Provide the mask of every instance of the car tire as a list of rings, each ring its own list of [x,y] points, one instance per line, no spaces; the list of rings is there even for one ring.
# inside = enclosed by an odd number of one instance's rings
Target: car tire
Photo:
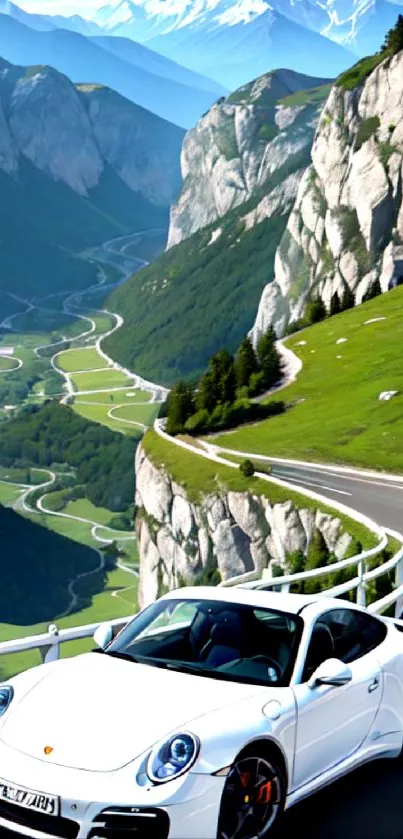
[[[266,754],[251,750],[238,756],[227,777],[222,796],[218,824],[217,839],[264,839],[272,837],[284,810],[286,791],[286,783],[282,763],[275,753]]]

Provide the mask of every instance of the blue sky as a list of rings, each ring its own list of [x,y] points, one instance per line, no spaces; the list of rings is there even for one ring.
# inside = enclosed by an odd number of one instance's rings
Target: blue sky
[[[77,13],[87,17],[91,15],[91,11],[99,8],[104,5],[108,5],[108,0],[14,0],[14,2],[26,11],[43,13],[69,15]]]

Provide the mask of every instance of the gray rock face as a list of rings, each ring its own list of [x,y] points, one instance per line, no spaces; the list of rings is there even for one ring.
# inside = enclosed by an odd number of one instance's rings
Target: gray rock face
[[[162,470],[158,470],[146,456],[142,448],[139,446],[136,451],[135,469],[136,471],[136,503],[143,506],[146,511],[147,515],[152,517],[159,522],[164,522],[169,520],[171,516],[171,508],[173,497],[172,486],[170,481]],[[177,507],[183,499],[176,501]],[[152,493],[148,490],[151,485],[153,489]]]
[[[178,129],[166,123],[141,108],[137,108],[135,118],[132,103],[109,89],[93,89],[83,97],[87,102],[88,111],[94,137],[102,156],[133,191],[138,192],[154,204],[164,206],[169,205],[176,197],[180,181],[180,164],[178,150]]]
[[[34,74],[21,78],[17,83],[11,96],[9,124],[16,146],[38,168],[50,175],[53,179],[63,181],[75,191],[84,195],[97,184],[103,169],[103,162],[93,137],[88,116],[73,85],[63,76],[47,67]]]
[[[177,194],[180,184],[180,166],[179,157],[183,131],[130,102],[111,90],[94,85],[73,85],[64,75],[49,67],[26,68],[16,67],[0,60],[0,166],[8,175],[17,172],[20,156],[25,156],[33,165],[56,181],[61,181],[77,193],[86,197],[97,186],[108,167],[132,190],[156,205],[168,206]]]
[[[294,199],[301,176],[301,159],[305,149],[307,165],[319,113],[317,104],[292,105],[282,104],[281,98],[290,93],[280,72],[265,75],[214,105],[185,136],[181,158],[183,186],[179,201],[172,207],[168,247],[174,246],[196,231],[223,216],[230,210],[248,201],[266,186],[265,197],[257,213],[248,220],[257,223],[278,211],[280,204],[284,212],[289,210]],[[282,191],[278,184],[270,184],[270,178],[285,164],[295,159],[295,176]],[[289,81],[294,92],[310,85],[307,77],[293,74]]]
[[[296,320],[302,315],[306,299],[314,287],[328,306],[335,291],[341,294],[348,285],[359,304],[374,279],[380,279],[383,292],[391,289],[403,275],[403,204],[402,195],[403,159],[403,51],[378,66],[359,87],[349,92],[334,85],[322,112],[311,153],[312,162],[300,184],[296,201],[276,256],[274,277],[263,293],[253,333],[255,341],[272,323],[281,335],[287,322]]]
[[[139,597],[141,608],[153,602],[163,590],[194,583],[201,579],[206,580],[206,572],[218,571],[223,581],[252,570],[262,570],[278,564],[287,572],[288,556],[296,551],[307,552],[316,528],[322,533],[330,551],[341,559],[345,554],[352,539],[342,531],[340,520],[316,510],[299,509],[290,501],[283,504],[270,504],[268,498],[245,492],[232,492],[208,496],[195,505],[186,496],[183,487],[179,487],[164,470],[156,468],[140,445],[136,455],[136,529],[140,554],[140,576]]]
[[[18,170],[18,153],[13,141],[6,119],[1,101],[0,102],[0,168],[8,174],[12,174]]]

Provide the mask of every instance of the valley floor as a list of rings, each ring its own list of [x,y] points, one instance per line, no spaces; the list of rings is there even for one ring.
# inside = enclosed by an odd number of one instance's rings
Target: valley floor
[[[0,341],[0,411],[11,415],[20,405],[7,404],[2,397],[1,385],[7,382],[7,376],[18,371],[20,382],[28,381],[27,391],[23,399],[24,404],[39,404],[49,397],[56,397],[86,419],[101,423],[113,430],[139,439],[158,414],[165,391],[114,363],[101,348],[103,339],[120,328],[123,318],[102,308],[102,301],[118,277],[124,278],[146,264],[142,254],[150,256],[162,240],[161,231],[151,231],[142,236],[138,234],[111,242],[86,254],[87,259],[96,259],[100,267],[100,284],[83,292],[54,294],[33,303],[16,299],[17,312],[3,320]],[[31,469],[28,484],[26,470],[0,469],[0,502],[54,531],[98,550],[100,563],[96,569],[82,573],[68,584],[70,602],[65,614],[57,617],[58,626],[63,627],[123,616],[137,609],[137,548],[134,533],[118,530],[109,526],[113,512],[95,506],[85,498],[63,504],[63,492],[57,485],[62,472]],[[113,542],[124,553],[116,568],[107,574],[107,585],[92,600],[90,608],[76,611],[90,579],[101,570],[105,561],[98,549]],[[37,663],[38,653],[33,652],[17,656],[9,656],[0,663],[1,674],[6,675]],[[0,641],[45,631],[47,626],[43,624],[28,627],[0,624]],[[72,654],[91,647],[91,642],[67,644],[63,654]],[[33,371],[40,372],[40,381],[30,388],[29,381]]]

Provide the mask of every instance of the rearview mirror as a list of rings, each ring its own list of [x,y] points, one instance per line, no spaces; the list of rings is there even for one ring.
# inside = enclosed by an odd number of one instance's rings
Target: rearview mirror
[[[319,666],[314,672],[308,682],[308,688],[313,689],[321,685],[338,686],[342,686],[350,682],[352,678],[352,671],[345,663],[335,658],[331,658],[323,662]]]
[[[113,628],[111,624],[107,623],[101,623],[97,628],[93,636],[93,639],[95,643],[99,648],[103,649],[112,641],[113,637]]]

